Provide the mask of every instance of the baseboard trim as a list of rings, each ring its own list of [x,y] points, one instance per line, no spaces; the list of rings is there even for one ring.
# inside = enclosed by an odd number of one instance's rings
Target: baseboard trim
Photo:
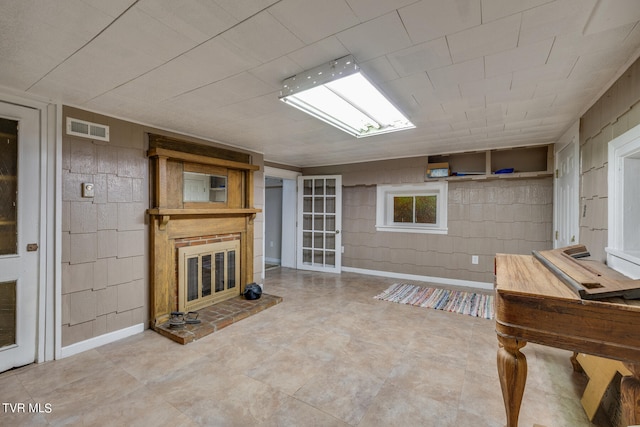
[[[391,272],[348,267],[343,266],[341,270],[345,272],[350,272],[368,275],[418,281],[452,286],[490,290],[494,289],[493,283],[463,280],[438,277],[416,275]]]
[[[61,348],[61,358],[67,357],[108,344],[127,337],[140,333],[144,331],[144,323],[140,323],[140,324],[109,333]]]

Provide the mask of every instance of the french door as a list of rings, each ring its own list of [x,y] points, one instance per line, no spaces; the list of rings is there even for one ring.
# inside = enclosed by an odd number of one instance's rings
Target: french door
[[[38,303],[39,259],[38,255],[40,178],[39,119],[39,112],[33,109],[0,102],[0,372],[15,367],[35,362],[38,318]]]
[[[340,273],[341,269],[341,223],[342,189],[341,176],[337,175],[305,176],[298,177],[298,220],[297,269]]]

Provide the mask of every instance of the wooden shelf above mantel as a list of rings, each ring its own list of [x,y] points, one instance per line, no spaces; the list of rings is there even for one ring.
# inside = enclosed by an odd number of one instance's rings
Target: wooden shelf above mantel
[[[148,157],[161,157],[189,162],[235,169],[253,171],[259,170],[260,166],[251,164],[215,158],[194,154],[160,148],[153,148],[147,151]]]
[[[162,208],[153,208],[147,210],[147,214],[155,216],[205,216],[228,215],[253,215],[262,212],[262,209],[250,208],[206,208],[184,209]]]

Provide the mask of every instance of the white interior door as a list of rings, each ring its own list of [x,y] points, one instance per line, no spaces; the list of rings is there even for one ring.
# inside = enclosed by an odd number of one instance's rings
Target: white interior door
[[[557,158],[556,201],[555,205],[556,213],[556,234],[554,242],[554,248],[563,247],[573,245],[579,243],[579,209],[578,170],[578,154],[577,145],[574,141],[566,146],[558,153]]]
[[[341,213],[342,191],[341,176],[337,175],[325,176],[304,176],[298,177],[298,211],[297,268],[300,269],[340,273],[341,269]]]
[[[39,203],[40,161],[39,136],[39,114],[37,110],[0,102],[0,372],[15,367],[34,362],[36,358],[37,342],[39,262],[38,240],[40,207]]]

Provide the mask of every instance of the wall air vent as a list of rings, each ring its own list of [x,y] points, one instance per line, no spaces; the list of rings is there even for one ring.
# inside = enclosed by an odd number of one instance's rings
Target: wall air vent
[[[67,117],[66,134],[77,136],[104,141],[109,141],[109,126],[89,122],[69,117]]]

